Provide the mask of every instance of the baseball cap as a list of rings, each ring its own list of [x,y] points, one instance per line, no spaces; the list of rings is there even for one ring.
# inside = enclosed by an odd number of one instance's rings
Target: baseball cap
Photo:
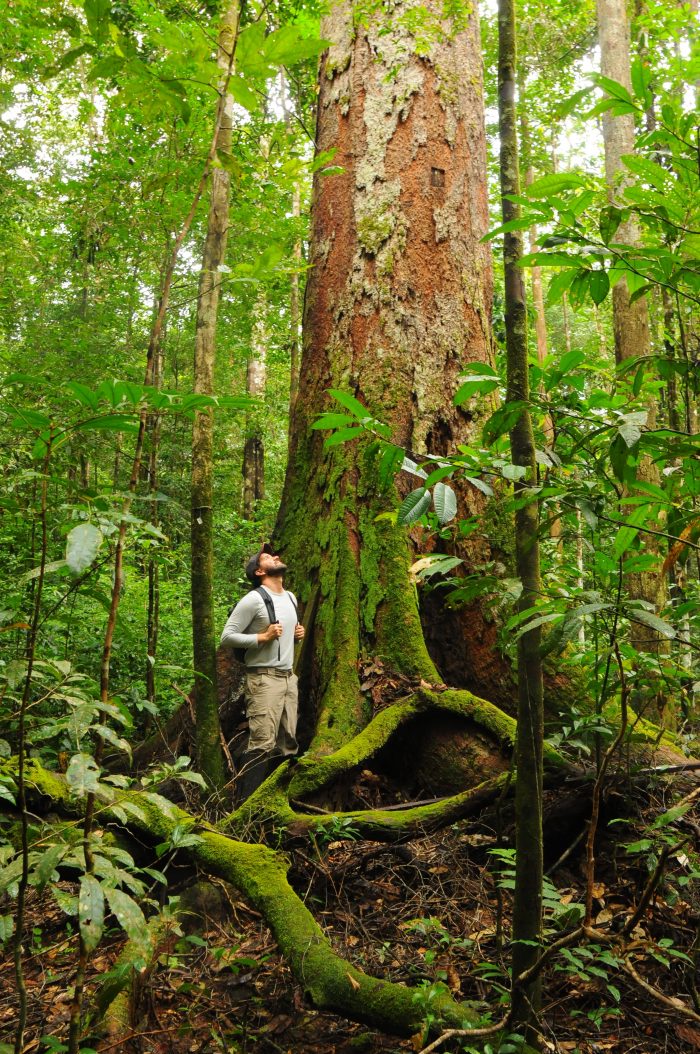
[[[258,567],[259,558],[262,554],[266,553],[273,556],[275,551],[269,543],[264,543],[260,550],[250,557],[246,565],[245,573],[250,582],[254,584],[257,580],[256,571]]]

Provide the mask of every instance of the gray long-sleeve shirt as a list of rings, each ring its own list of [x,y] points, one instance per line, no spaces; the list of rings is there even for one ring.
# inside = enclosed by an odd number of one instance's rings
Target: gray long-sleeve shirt
[[[271,625],[264,599],[255,591],[251,591],[240,600],[231,613],[224,628],[221,638],[222,645],[245,649],[245,666],[250,667],[271,667],[289,670],[294,666],[294,631],[297,621],[294,594],[284,591],[280,595],[266,589],[273,603],[277,620],[284,627],[281,637],[260,645],[257,641],[257,634],[265,631]]]

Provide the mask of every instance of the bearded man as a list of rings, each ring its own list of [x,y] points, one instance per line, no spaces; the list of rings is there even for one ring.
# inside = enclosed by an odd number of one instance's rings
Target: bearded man
[[[243,597],[231,612],[222,634],[221,643],[244,651],[246,671],[246,694],[249,737],[237,782],[237,796],[240,803],[256,790],[266,777],[272,758],[282,758],[296,754],[298,750],[296,735],[298,707],[297,678],[293,671],[295,642],[304,638],[304,628],[298,621],[296,597],[284,588],[284,578],[287,568],[270,545],[266,544],[247,561],[245,572],[254,589]]]

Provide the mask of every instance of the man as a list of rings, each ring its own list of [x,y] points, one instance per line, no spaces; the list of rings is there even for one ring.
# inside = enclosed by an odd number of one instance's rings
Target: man
[[[266,543],[246,564],[246,575],[254,589],[241,599],[230,614],[221,637],[222,644],[245,650],[247,713],[249,724],[249,738],[237,787],[239,803],[244,800],[265,780],[271,757],[296,755],[298,749],[296,734],[298,703],[297,678],[293,671],[294,643],[304,637],[304,627],[298,622],[296,597],[284,589],[284,576],[288,568]]]

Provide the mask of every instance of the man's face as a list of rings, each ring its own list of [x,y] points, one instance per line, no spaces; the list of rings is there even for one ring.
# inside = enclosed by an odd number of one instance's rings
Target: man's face
[[[262,553],[259,558],[257,572],[258,577],[273,576],[282,576],[286,572],[287,568],[278,555],[274,554]]]

